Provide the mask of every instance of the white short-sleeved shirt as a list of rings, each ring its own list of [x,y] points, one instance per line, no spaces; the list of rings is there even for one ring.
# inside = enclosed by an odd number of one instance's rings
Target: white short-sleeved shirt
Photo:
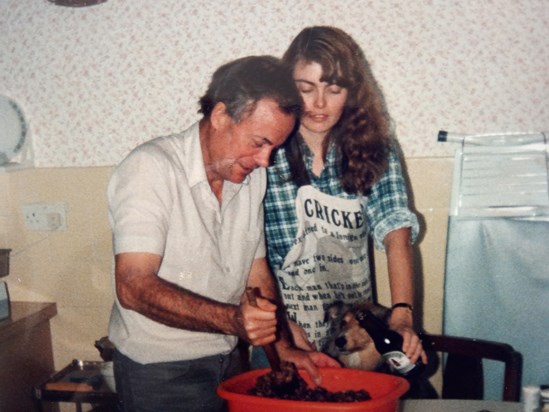
[[[222,206],[217,200],[208,184],[201,151],[198,123],[182,133],[154,139],[134,149],[113,172],[108,188],[109,216],[113,232],[114,255],[126,252],[147,252],[163,256],[158,276],[181,287],[221,302],[238,304],[243,294],[253,259],[265,256],[262,202],[266,187],[265,169],[256,169],[241,185],[224,181]],[[236,343],[236,336],[188,331],[165,326],[133,311],[122,308],[116,298],[110,320],[109,337],[121,352],[140,363],[160,362],[193,359],[231,351]]]

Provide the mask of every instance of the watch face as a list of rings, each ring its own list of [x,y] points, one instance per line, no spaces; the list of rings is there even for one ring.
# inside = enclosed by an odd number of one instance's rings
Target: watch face
[[[4,96],[0,96],[0,166],[9,163],[12,158],[20,152],[24,145],[27,134],[27,124],[25,118],[21,109],[16,102]]]
[[[8,292],[7,285],[5,282],[0,282],[0,320],[9,317],[10,313],[10,305]]]
[[[91,6],[102,3],[106,2],[108,0],[48,0],[51,2],[55,4],[60,6],[77,7],[82,7]]]
[[[9,275],[9,255],[11,251],[11,249],[0,249],[0,277],[1,277]]]

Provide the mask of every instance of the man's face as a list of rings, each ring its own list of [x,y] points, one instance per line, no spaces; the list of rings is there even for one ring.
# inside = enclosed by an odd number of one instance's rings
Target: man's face
[[[259,167],[267,167],[272,151],[283,143],[291,132],[295,123],[295,117],[281,111],[276,102],[270,99],[261,99],[257,104],[253,112],[244,116],[238,123],[234,122],[224,110],[212,113],[212,124],[214,125],[215,135],[209,143],[209,155],[206,160],[207,173],[210,179],[230,181],[234,183],[241,183],[255,169]]]

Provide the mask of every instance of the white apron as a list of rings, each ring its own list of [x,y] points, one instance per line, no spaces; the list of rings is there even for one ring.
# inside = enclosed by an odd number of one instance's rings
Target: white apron
[[[324,194],[308,184],[298,189],[296,201],[298,224],[297,236],[281,268],[276,273],[282,295],[289,317],[300,325],[308,335],[310,341],[315,342],[319,350],[323,347],[329,326],[324,322],[325,310],[334,301],[340,300],[349,303],[360,301],[370,301],[372,297],[367,242],[367,228],[363,209],[360,198],[354,199],[344,199]]]

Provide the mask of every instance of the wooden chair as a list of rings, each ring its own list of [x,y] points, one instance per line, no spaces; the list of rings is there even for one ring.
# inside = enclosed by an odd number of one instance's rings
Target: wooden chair
[[[447,355],[444,361],[442,399],[483,399],[483,372],[482,359],[488,359],[500,361],[505,363],[502,391],[502,400],[518,402],[520,398],[522,371],[522,355],[507,344],[503,343],[462,337],[426,334],[422,334],[421,338],[426,351],[440,352]]]

